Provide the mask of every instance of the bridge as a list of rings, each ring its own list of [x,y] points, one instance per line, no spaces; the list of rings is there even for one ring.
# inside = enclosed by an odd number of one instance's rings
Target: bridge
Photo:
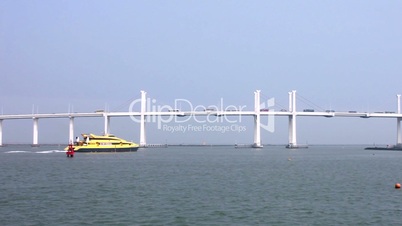
[[[253,147],[257,148],[262,147],[261,140],[261,117],[267,117],[283,116],[288,117],[288,148],[296,148],[300,147],[297,143],[297,139],[296,120],[298,116],[323,117],[357,117],[366,119],[371,118],[396,118],[397,135],[396,144],[402,146],[401,119],[402,121],[401,106],[401,95],[397,94],[397,112],[359,112],[353,111],[345,112],[341,112],[329,110],[325,111],[315,111],[311,109],[307,109],[303,111],[296,111],[296,90],[289,92],[289,106],[287,110],[275,111],[261,107],[261,91],[257,89],[254,93],[254,111],[235,110],[211,109],[206,109],[199,111],[182,111],[178,109],[171,109],[168,111],[147,111],[147,100],[145,91],[141,91],[140,107],[140,111],[116,112],[108,112],[78,113],[63,113],[41,114],[37,113],[29,114],[18,114],[0,115],[0,146],[3,146],[3,120],[33,119],[33,146],[39,146],[38,139],[39,138],[38,129],[39,119],[58,118],[64,118],[69,119],[69,140],[71,143],[74,139],[74,118],[97,117],[104,117],[104,134],[110,134],[110,117],[139,117],[140,129],[140,146],[147,147],[146,138],[146,117],[151,116],[167,116],[174,117],[197,116],[203,116],[207,117],[211,115],[219,117],[223,116],[254,117],[254,136]]]

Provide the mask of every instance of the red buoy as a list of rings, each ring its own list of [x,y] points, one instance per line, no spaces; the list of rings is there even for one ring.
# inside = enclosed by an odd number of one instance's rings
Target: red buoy
[[[74,148],[72,144],[69,144],[69,147],[66,153],[67,157],[72,157],[70,158],[74,157]]]
[[[401,188],[401,184],[400,183],[396,183],[395,185],[395,189],[400,189]]]

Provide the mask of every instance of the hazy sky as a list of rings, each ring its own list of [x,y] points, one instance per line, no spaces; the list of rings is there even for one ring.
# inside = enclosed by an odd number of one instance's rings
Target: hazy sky
[[[36,1],[2,0],[0,4],[0,105],[2,114],[44,113],[63,112],[90,112],[106,108],[111,111],[128,111],[130,102],[140,97],[140,90],[145,90],[150,98],[155,99],[155,105],[173,105],[176,98],[187,99],[194,105],[218,105],[222,98],[225,105],[245,106],[249,110],[253,109],[255,90],[262,89],[262,102],[274,97],[276,110],[288,107],[288,91],[296,90],[298,94],[324,109],[367,111],[396,111],[396,94],[402,93],[402,1],[396,1],[143,1]],[[344,143],[349,144],[396,143],[396,119],[369,119],[297,117],[298,143]],[[147,142],[152,143],[253,143],[253,118],[244,118],[238,125],[247,128],[242,132],[168,132],[157,128],[157,123],[147,123]],[[39,123],[39,143],[68,142],[68,119],[41,119]],[[32,120],[4,120],[3,125],[3,142],[32,142]],[[139,125],[128,118],[111,118],[111,132],[128,140],[139,141]],[[275,132],[262,131],[262,143],[287,143],[287,117],[276,117]],[[85,132],[101,133],[103,129],[103,118],[84,119],[75,119],[75,132],[79,134]],[[298,111],[312,107],[298,99]],[[195,125],[193,120],[182,126]],[[220,127],[228,123],[215,123]]]

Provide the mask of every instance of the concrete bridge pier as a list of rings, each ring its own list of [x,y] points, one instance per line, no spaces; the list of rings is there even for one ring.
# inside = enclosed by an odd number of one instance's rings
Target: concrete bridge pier
[[[289,93],[289,112],[293,114],[289,115],[289,127],[288,125],[289,131],[289,142],[287,146],[285,147],[290,148],[298,148],[297,142],[296,123],[296,91],[294,90],[290,92]]]
[[[3,146],[3,141],[2,140],[3,136],[2,133],[3,135],[2,131],[2,127],[3,119],[0,119],[0,147]]]
[[[260,148],[264,146],[261,143],[261,129],[260,124],[261,120],[260,109],[260,90],[256,90],[254,93],[255,97],[255,104],[254,123],[254,140],[253,147],[256,148]]]
[[[146,93],[145,91],[141,91],[141,107],[140,124],[140,147],[145,147],[146,145],[146,141],[145,126],[145,122],[146,116],[145,118],[146,106]]]
[[[69,143],[72,143],[70,144],[74,143],[74,117],[71,117],[70,115],[69,120]]]
[[[401,124],[402,118],[397,118],[397,144],[398,146],[402,146],[402,137],[401,128]]]
[[[110,118],[105,112],[104,115],[104,132],[105,136],[106,134],[110,134]]]
[[[33,118],[33,144],[31,146],[35,147],[39,146],[38,141],[38,118],[34,117]]]
[[[397,118],[397,146],[402,146],[402,137],[401,126],[401,122],[402,118],[398,117],[400,118]],[[399,93],[397,96],[397,113],[400,114],[401,114],[401,96]]]

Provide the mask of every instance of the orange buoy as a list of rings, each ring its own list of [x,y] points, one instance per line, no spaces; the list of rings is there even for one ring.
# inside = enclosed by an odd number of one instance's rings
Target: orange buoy
[[[400,183],[396,183],[395,185],[395,189],[400,189],[401,188],[401,184]]]

